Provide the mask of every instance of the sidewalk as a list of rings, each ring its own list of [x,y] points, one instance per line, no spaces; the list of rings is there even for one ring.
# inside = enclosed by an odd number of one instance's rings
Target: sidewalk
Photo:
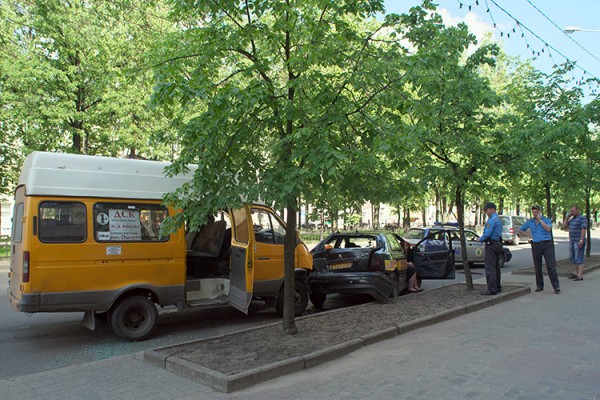
[[[276,399],[505,399],[600,399],[600,314],[597,301],[600,288],[600,274],[596,271],[585,276],[584,282],[574,282],[561,278],[562,295],[555,295],[551,290],[535,293],[365,347],[337,360],[228,394],[219,392],[143,361],[142,353],[0,381],[0,398],[4,400],[31,399],[121,399],[125,400],[140,399]],[[534,278],[530,276],[503,274],[503,282],[533,283]]]

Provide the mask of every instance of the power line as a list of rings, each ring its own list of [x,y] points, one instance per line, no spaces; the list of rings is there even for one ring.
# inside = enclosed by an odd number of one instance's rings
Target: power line
[[[511,14],[502,7],[494,0],[490,0],[495,6],[515,21],[522,27],[539,40],[544,46],[553,50],[558,54],[581,70],[597,79],[599,79],[593,75],[580,66],[579,66],[573,61],[553,46],[548,44],[545,40],[517,19]]]
[[[564,35],[567,37],[579,47],[596,60],[600,62],[600,58],[599,58],[595,55],[589,51],[573,38],[570,34],[566,33],[564,29],[560,27],[551,19],[535,5],[529,0],[526,0],[529,4],[545,18],[554,26]]]
[[[505,32],[500,29],[493,15],[490,7],[488,1],[495,6],[515,22],[515,25],[510,32],[506,32],[506,37],[511,38],[511,31],[514,35],[519,30],[521,38],[525,41],[527,48],[532,50],[532,54],[539,57],[542,53],[546,53],[544,49],[545,47],[548,51],[548,55],[555,65],[558,64],[552,55],[551,50],[558,54],[576,68],[582,71],[584,75],[579,82],[573,77],[577,84],[585,83],[586,75],[600,81],[600,79],[572,60],[537,34],[500,5],[496,0],[484,0],[486,11],[493,23],[493,27],[500,32],[500,36],[504,38]],[[535,50],[528,40],[525,34],[525,31],[532,35],[543,44],[543,48],[540,50]],[[461,9],[465,6],[471,11],[473,4],[466,4],[462,2],[465,0],[457,0]],[[480,6],[480,0],[475,0],[473,5]],[[557,25],[552,23],[565,34],[567,34]],[[596,91],[589,87],[593,94]],[[526,0],[534,7],[536,7],[528,0]],[[575,40],[570,37],[570,39],[576,42],[581,47]],[[596,56],[593,57],[597,60]],[[538,9],[540,13],[542,12]]]

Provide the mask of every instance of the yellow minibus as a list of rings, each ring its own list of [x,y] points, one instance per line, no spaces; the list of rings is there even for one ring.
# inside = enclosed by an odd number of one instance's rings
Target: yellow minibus
[[[180,308],[229,304],[247,314],[251,299],[260,298],[275,304],[277,312],[283,313],[283,243],[285,224],[269,207],[259,204],[246,204],[240,209],[220,212],[197,232],[188,232],[182,227],[165,237],[159,235],[161,223],[176,211],[162,202],[163,196],[191,180],[194,167],[189,174],[168,178],[163,173],[168,163],[151,161],[33,151],[24,161],[15,195],[8,294],[11,305],[15,310],[28,313],[51,312],[84,312],[84,325],[94,330],[96,319],[105,319],[117,336],[131,340],[143,340],[152,334],[158,322],[158,307],[173,306]],[[296,250],[296,315],[304,312],[308,301],[307,276],[312,267],[312,256],[299,238]]]

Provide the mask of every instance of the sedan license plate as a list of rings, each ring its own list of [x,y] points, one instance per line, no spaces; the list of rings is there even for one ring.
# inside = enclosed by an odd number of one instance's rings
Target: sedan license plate
[[[329,269],[331,270],[344,269],[352,267],[352,263],[350,262],[347,262],[343,263],[329,264]]]

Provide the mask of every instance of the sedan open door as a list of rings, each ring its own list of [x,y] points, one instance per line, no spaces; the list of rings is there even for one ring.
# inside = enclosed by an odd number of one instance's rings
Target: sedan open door
[[[396,236],[403,244],[408,253],[407,260],[413,263],[417,273],[417,277],[421,279],[455,279],[455,257],[449,231],[440,229],[430,232],[430,234],[414,245],[410,245],[406,240],[397,235]]]

